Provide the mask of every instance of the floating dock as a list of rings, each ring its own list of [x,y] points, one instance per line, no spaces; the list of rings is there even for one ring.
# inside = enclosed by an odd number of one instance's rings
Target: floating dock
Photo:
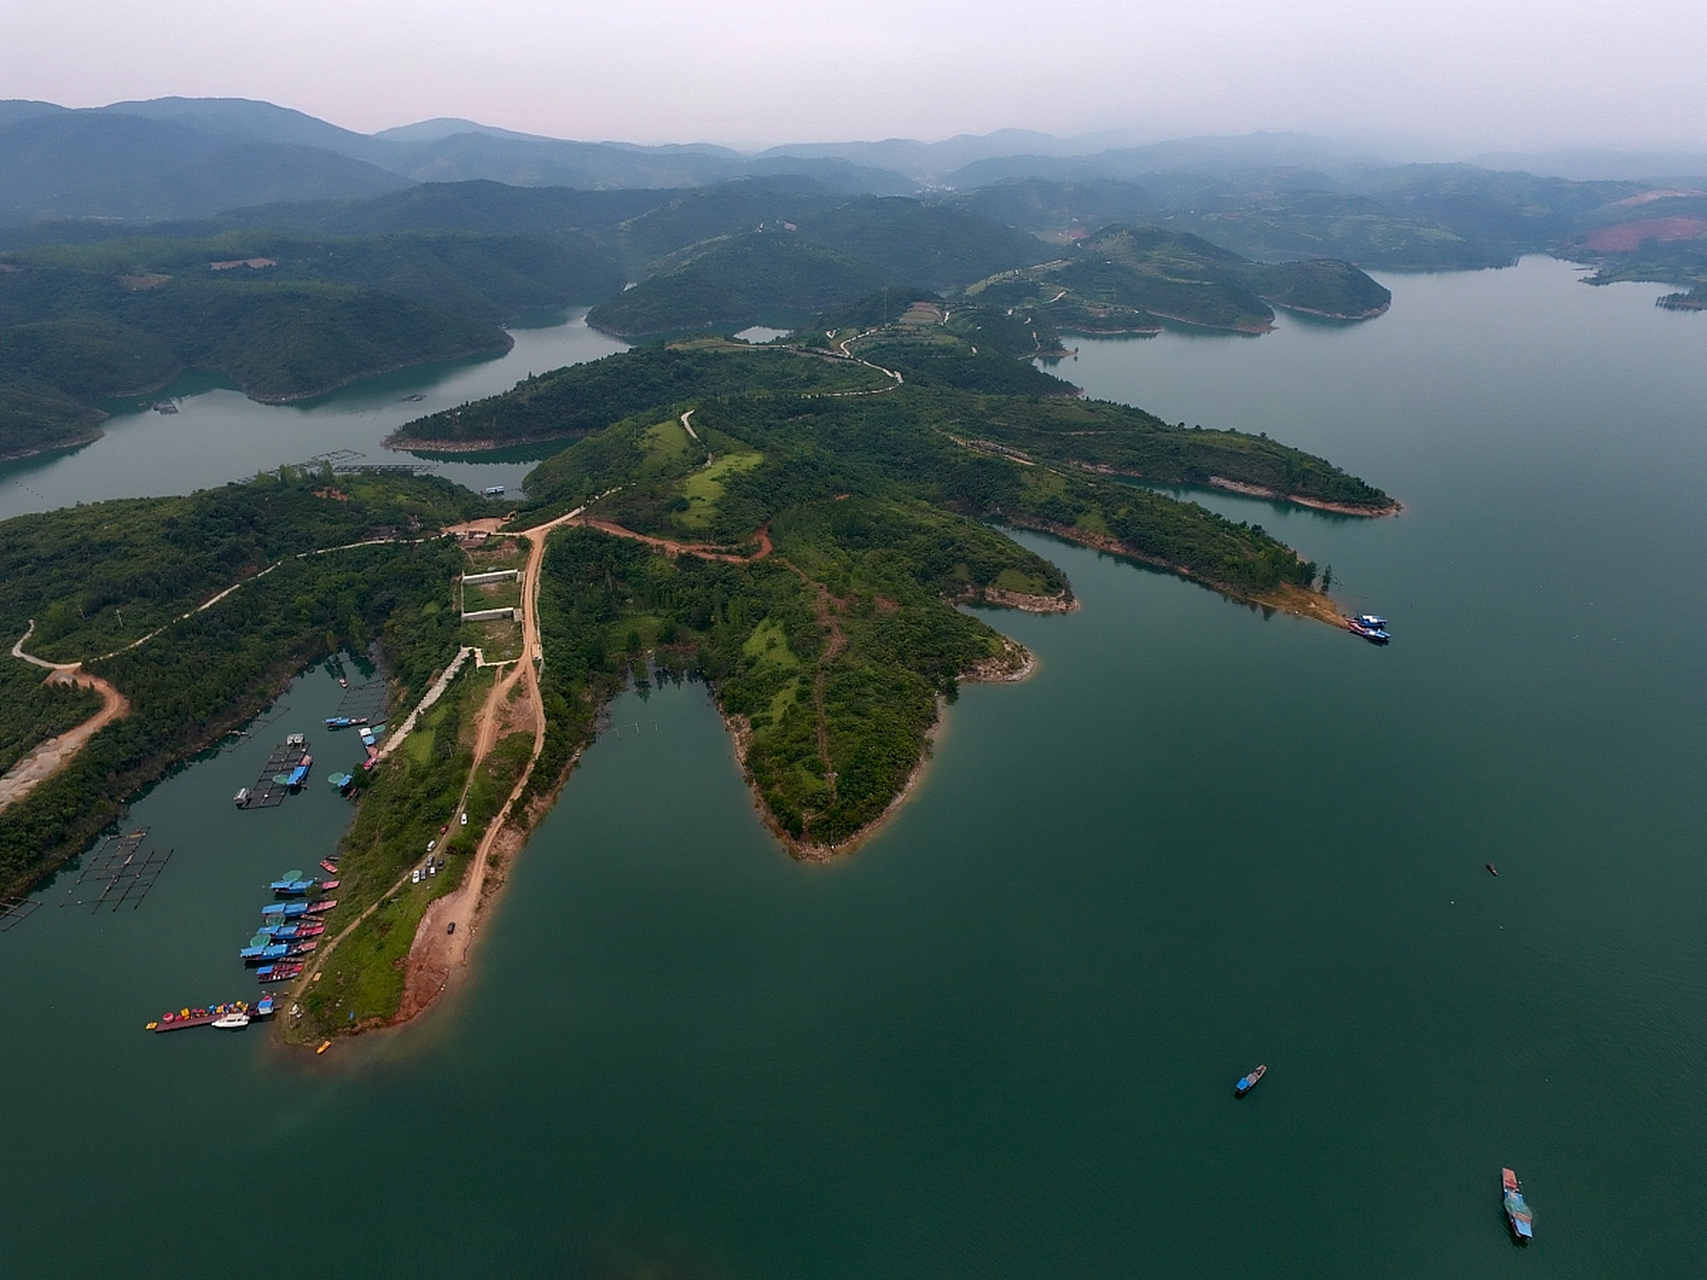
[[[172,849],[143,849],[149,829],[143,828],[121,835],[108,837],[84,858],[80,873],[68,888],[60,907],[90,905],[92,913],[107,905],[114,912],[128,900],[135,910],[150,890],[172,854]]]
[[[244,809],[262,809],[276,807],[281,804],[290,790],[288,783],[277,781],[282,777],[287,779],[308,757],[308,744],[303,734],[292,734],[285,742],[274,749],[263,766],[256,782],[246,789],[248,793],[247,800],[238,806]]]
[[[40,907],[41,903],[37,900],[18,898],[0,899],[0,933],[6,932]]]
[[[347,687],[334,714],[333,718],[372,722],[381,716],[387,705],[389,690],[384,680],[373,680],[364,684]]]

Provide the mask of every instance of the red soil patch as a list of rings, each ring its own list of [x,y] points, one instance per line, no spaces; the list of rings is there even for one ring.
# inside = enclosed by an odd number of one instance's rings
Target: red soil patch
[[[1666,242],[1692,240],[1707,236],[1707,218],[1688,216],[1637,221],[1604,228],[1590,236],[1587,242],[1589,248],[1603,252],[1630,252],[1636,250],[1645,239]]]

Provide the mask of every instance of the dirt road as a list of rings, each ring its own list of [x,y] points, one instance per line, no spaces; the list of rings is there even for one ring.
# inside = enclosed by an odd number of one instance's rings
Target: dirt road
[[[0,778],[0,811],[22,798],[71,759],[95,734],[115,720],[129,713],[130,704],[109,681],[75,670],[59,670],[47,678],[47,682],[75,684],[94,689],[101,694],[103,706],[95,715],[68,731],[43,743]]]
[[[25,633],[12,647],[11,656],[49,671],[47,682],[75,684],[96,690],[102,697],[103,707],[93,716],[65,733],[44,742],[0,777],[0,810],[21,799],[70,760],[95,734],[115,720],[129,713],[130,704],[111,682],[81,671],[81,663],[52,663],[26,653],[22,647],[33,633],[34,622],[32,618]]]

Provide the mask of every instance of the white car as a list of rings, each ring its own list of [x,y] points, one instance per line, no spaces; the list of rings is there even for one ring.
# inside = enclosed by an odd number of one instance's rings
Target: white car
[[[460,821],[461,825],[466,826],[468,823],[468,816],[465,810],[460,816]]]
[[[427,851],[430,855],[436,848],[436,839],[429,841],[427,847]]]
[[[412,870],[411,883],[418,884],[421,878],[421,873],[419,868]]]

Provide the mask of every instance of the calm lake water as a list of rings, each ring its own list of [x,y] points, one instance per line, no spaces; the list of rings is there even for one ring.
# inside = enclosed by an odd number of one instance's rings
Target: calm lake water
[[[320,669],[301,678],[254,736],[171,778],[132,812],[177,852],[139,911],[56,909],[66,877],[37,895],[47,904],[0,941],[0,1079],[13,1102],[0,1174],[0,1275],[227,1277],[264,1256],[337,1277],[1698,1276],[1707,1104],[1693,1077],[1707,1053],[1707,687],[1699,655],[1707,624],[1707,317],[1655,310],[1653,286],[1582,287],[1567,265],[1531,259],[1509,272],[1394,279],[1390,314],[1350,330],[1287,322],[1266,338],[1084,343],[1068,377],[1176,420],[1261,431],[1324,453],[1405,500],[1399,520],[1351,521],[1218,496],[1216,506],[1273,529],[1346,583],[1346,603],[1385,612],[1397,637],[1384,651],[1318,624],[1264,616],[1170,577],[1030,536],[1069,571],[1085,608],[1067,618],[988,614],[1042,658],[1029,683],[963,690],[917,797],[861,852],[826,869],[792,864],[760,826],[705,691],[693,685],[628,695],[520,859],[463,987],[423,1024],[316,1057],[283,1053],[258,1031],[148,1036],[141,1024],[166,1007],[248,993],[236,956],[271,876],[329,849],[349,812],[323,781],[274,812],[238,814],[229,803],[273,741],[328,714],[340,691]],[[1537,1214],[1537,1244],[1521,1253],[1506,1240],[1496,1193],[1502,1163],[1520,1171]],[[1260,1061],[1269,1077],[1240,1103],[1232,1081]]]
[[[384,449],[383,440],[400,425],[417,417],[507,390],[528,375],[610,354],[627,346],[585,325],[584,309],[570,313],[564,322],[537,328],[513,328],[514,347],[502,357],[421,366],[363,380],[321,398],[287,405],[263,405],[207,374],[191,374],[139,402],[117,405],[102,426],[104,437],[86,447],[0,464],[0,518],[101,499],[188,493],[337,451],[353,451],[350,463],[392,465],[423,461],[413,455]],[[436,461],[435,471],[477,489],[501,484],[515,490],[534,463],[522,460],[488,461]],[[163,416],[149,406],[171,399],[179,412]]]

